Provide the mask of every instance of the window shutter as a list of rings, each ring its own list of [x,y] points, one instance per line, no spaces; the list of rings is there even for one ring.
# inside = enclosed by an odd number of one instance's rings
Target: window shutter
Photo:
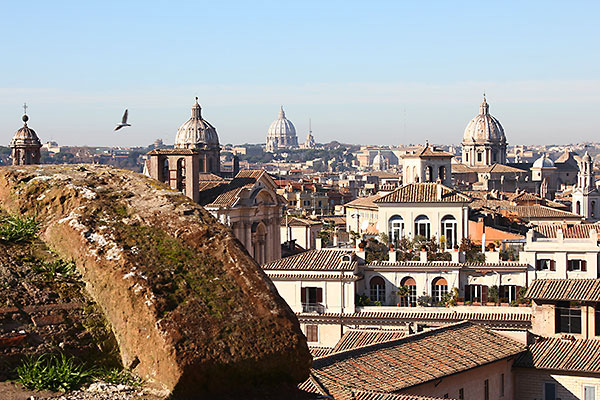
[[[306,295],[307,289],[305,288],[301,288],[301,301],[302,303],[306,303],[306,297],[307,297]]]
[[[317,299],[317,303],[322,303],[323,299],[322,292],[322,288],[317,288],[317,292],[316,295]]]
[[[556,269],[556,264],[554,260],[550,260],[550,269],[551,271],[555,271]]]
[[[586,260],[582,260],[581,263],[581,271],[585,272],[587,269],[587,262]]]
[[[487,302],[488,300],[488,288],[486,285],[482,285],[481,289],[482,291],[482,298],[481,300],[482,304]]]
[[[536,262],[535,266],[536,270],[541,270],[541,260],[536,260]]]

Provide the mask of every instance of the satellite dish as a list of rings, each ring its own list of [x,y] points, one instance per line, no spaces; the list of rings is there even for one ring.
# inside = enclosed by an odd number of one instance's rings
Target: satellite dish
[[[363,220],[361,224],[361,230],[365,230],[367,229],[369,225],[369,221],[367,220]]]

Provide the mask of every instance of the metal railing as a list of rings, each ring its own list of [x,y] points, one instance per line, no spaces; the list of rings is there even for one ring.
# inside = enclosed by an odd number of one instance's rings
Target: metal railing
[[[321,314],[324,313],[325,308],[323,304],[315,303],[302,303],[302,309],[304,313],[317,313]]]

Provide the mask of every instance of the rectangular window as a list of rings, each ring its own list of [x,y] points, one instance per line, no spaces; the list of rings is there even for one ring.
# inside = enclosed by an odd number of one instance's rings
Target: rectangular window
[[[504,397],[505,393],[505,375],[503,374],[501,374],[500,378],[500,397]]]
[[[318,342],[318,325],[306,325],[306,329],[305,327],[307,340],[309,342]]]
[[[301,301],[303,308],[303,312],[323,312],[323,307],[322,303],[323,299],[323,289],[315,287],[302,287],[301,290]]]
[[[458,399],[460,400],[464,400],[464,389],[462,388],[459,389]]]
[[[570,271],[581,271],[585,272],[587,268],[586,267],[586,261],[584,260],[574,259],[572,260],[568,260],[567,265],[567,270]]]
[[[545,383],[544,384],[544,400],[556,400],[556,390],[555,385],[556,384],[547,382]]]
[[[596,400],[596,396],[595,394],[596,388],[595,386],[591,386],[585,385],[584,388],[584,394],[583,399],[586,400]]]
[[[568,303],[558,303],[555,307],[555,333],[562,333],[581,334],[581,307],[572,305]]]
[[[550,259],[538,259],[536,262],[536,270],[540,270],[540,271],[544,270],[555,271],[555,261]]]
[[[488,400],[490,399],[489,394],[489,381],[487,378],[484,382],[484,400]]]

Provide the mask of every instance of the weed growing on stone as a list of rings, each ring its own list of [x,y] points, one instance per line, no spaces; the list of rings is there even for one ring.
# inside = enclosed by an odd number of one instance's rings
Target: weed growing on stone
[[[98,378],[106,383],[128,385],[126,386],[136,387],[140,386],[142,382],[140,378],[134,375],[129,371],[124,369],[116,368],[102,368],[98,370]]]
[[[95,370],[87,368],[73,359],[64,355],[45,354],[38,357],[29,357],[18,367],[15,370],[17,381],[27,388],[37,390],[48,390],[64,392],[76,389],[86,383],[91,382],[96,374]]]
[[[75,263],[72,261],[55,260],[50,262],[44,262],[32,265],[34,272],[45,275],[51,278],[55,278],[59,276],[67,277],[71,277],[76,274],[76,270]]]
[[[35,238],[39,229],[39,223],[35,217],[20,216],[16,215],[12,215],[4,218],[0,221],[0,240],[7,242],[26,242]]]

